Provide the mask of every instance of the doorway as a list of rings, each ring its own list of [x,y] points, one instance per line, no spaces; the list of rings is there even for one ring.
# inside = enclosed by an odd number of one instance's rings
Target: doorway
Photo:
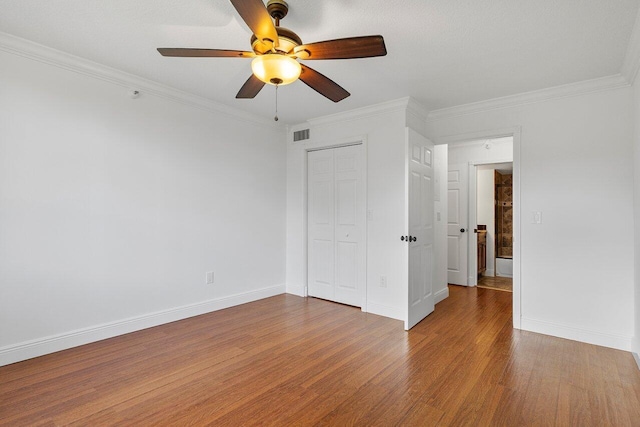
[[[482,164],[513,162],[512,180],[512,249],[513,327],[520,330],[521,324],[521,300],[520,265],[520,207],[520,151],[521,131],[520,127],[514,127],[447,136],[436,139],[438,145],[446,144],[448,155],[448,165],[458,164],[460,173],[453,173],[448,169],[447,180],[456,179],[469,185],[476,185],[468,182],[475,179],[475,167]],[[463,237],[457,252],[453,250],[449,243],[455,236],[447,235],[447,253],[449,258],[448,265],[453,257],[460,256],[459,260],[467,258],[466,262],[459,262],[459,266],[466,269],[465,280],[458,284],[465,286],[477,286],[477,275],[468,273],[477,268],[477,235],[471,225],[476,225],[475,218],[463,218],[459,215],[451,212],[454,204],[449,196],[447,218],[449,225],[454,218],[460,221],[458,231]],[[459,193],[456,201],[460,204],[459,208],[469,216],[469,206],[472,201],[475,206],[475,201],[476,191],[465,194]],[[501,151],[502,144],[497,143],[506,138],[510,141],[510,149],[506,151]],[[467,180],[462,176],[466,166]],[[452,232],[454,227],[448,227]]]
[[[448,171],[447,175],[448,203],[447,237],[448,253],[448,283],[465,286],[476,286],[478,275],[478,231],[476,214],[477,208],[477,168],[482,165],[495,164],[513,164],[513,137],[497,137],[477,140],[465,141],[460,143],[448,145]]]
[[[476,181],[475,189],[476,193],[475,206],[470,206],[470,210],[475,210],[475,231],[477,235],[476,242],[476,249],[471,247],[470,251],[477,250],[477,286],[497,290],[512,291],[513,219],[513,197],[512,184],[513,162],[508,163],[486,164],[475,165],[475,169]]]

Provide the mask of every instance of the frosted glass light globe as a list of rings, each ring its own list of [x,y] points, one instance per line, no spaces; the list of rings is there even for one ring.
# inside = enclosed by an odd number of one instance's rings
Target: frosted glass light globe
[[[284,55],[278,54],[267,54],[257,56],[252,62],[252,71],[257,78],[266,83],[274,85],[284,85],[289,84],[297,80],[301,73],[301,65],[294,59]]]

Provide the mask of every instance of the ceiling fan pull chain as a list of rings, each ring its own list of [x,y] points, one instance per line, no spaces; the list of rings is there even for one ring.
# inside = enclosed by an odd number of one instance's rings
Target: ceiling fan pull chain
[[[279,120],[278,115],[278,84],[276,84],[275,87],[275,95],[276,93],[275,100],[275,115],[274,120],[277,121]]]

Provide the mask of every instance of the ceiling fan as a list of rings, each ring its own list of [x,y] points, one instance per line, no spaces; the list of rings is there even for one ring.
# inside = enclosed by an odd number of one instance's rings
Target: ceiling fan
[[[233,50],[181,48],[158,48],[161,55],[171,57],[228,57],[253,58],[252,65],[253,73],[240,89],[235,98],[254,98],[267,83],[277,86],[289,84],[299,79],[316,91],[334,102],[338,102],[351,95],[343,88],[322,74],[300,63],[297,59],[308,60],[349,59],[383,56],[387,54],[383,37],[379,35],[355,37],[324,41],[303,45],[301,38],[291,30],[280,26],[280,21],[288,14],[288,4],[282,0],[269,0],[265,8],[263,0],[229,0],[253,33],[251,40],[252,52]]]

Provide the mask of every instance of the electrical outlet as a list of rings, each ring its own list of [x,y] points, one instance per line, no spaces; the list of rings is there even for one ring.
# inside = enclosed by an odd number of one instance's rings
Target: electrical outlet
[[[380,276],[380,287],[385,288],[387,287],[387,277],[385,276]]]
[[[207,272],[206,275],[206,284],[213,284],[214,282],[214,272]]]

